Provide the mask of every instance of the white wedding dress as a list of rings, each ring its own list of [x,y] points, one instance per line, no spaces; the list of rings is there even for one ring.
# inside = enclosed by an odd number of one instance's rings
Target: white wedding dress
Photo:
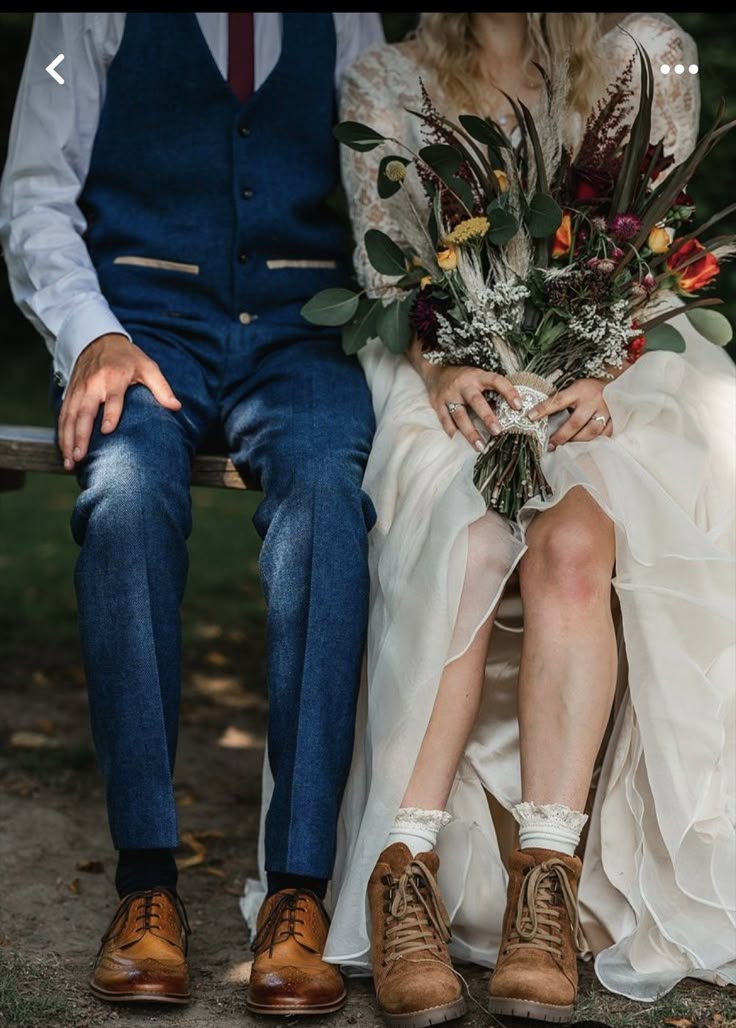
[[[720,984],[736,982],[736,809],[734,499],[736,376],[728,356],[694,332],[682,316],[677,323],[688,342],[685,354],[648,354],[604,390],[613,423],[613,437],[559,447],[544,457],[544,471],[555,492],[552,501],[532,500],[523,511],[522,524],[579,485],[587,489],[614,522],[616,532],[615,593],[620,610],[622,665],[613,723],[594,796],[579,894],[583,925],[603,985],[640,1001],[655,999],[688,975]],[[411,776],[445,665],[463,652],[498,601],[524,552],[524,532],[486,509],[471,479],[476,454],[459,433],[451,440],[443,431],[416,370],[373,339],[360,355],[374,401],[378,427],[364,482],[379,515],[370,537],[371,600],[364,680],[361,691],[353,764],[342,808],[331,900],[334,913],[325,957],[357,969],[370,970],[366,886]],[[464,755],[448,806],[454,821],[439,834],[440,884],[453,919],[453,955],[492,967],[496,957],[506,896],[505,854],[512,843],[509,809],[521,799],[516,698],[520,635],[497,628],[493,631],[482,710]],[[418,121],[404,109],[419,109],[419,68],[403,48],[380,46],[365,52],[347,73],[340,118],[364,122],[386,135],[421,146]],[[679,161],[691,150],[696,137],[700,102],[696,75],[658,74],[659,65],[696,62],[694,43],[666,15],[628,15],[624,27],[646,47],[656,71],[657,89],[652,139],[663,137]],[[376,169],[387,148],[360,155],[343,147],[344,177],[357,240],[372,226],[421,249],[401,191],[387,203],[376,196]],[[617,76],[632,52],[631,40],[616,30],[603,37],[600,54]],[[517,589],[507,589],[498,618],[508,629],[521,629],[522,613]],[[356,251],[356,272],[369,291],[385,281],[371,269],[360,244]],[[241,906],[251,924],[263,892],[251,881]],[[420,210],[425,202],[417,181],[406,180]],[[266,767],[263,809],[271,793]]]

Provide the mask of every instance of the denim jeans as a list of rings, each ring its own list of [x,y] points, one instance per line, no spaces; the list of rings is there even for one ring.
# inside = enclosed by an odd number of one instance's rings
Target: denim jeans
[[[183,407],[177,414],[162,408],[144,385],[130,387],[117,431],[102,436],[98,415],[88,454],[78,469],[81,491],[72,516],[72,533],[80,547],[75,580],[94,741],[105,780],[110,828],[115,848],[176,847],[177,822],[172,780],[177,742],[181,673],[179,610],[187,575],[187,538],[191,528],[190,469],[193,453],[214,424],[221,424],[234,464],[260,481],[264,495],[253,520],[263,541],[260,568],[267,609],[269,711],[268,750],[275,788],[266,823],[266,865],[269,870],[329,878],[332,872],[337,817],[352,751],[356,703],[368,607],[367,536],[376,515],[361,485],[374,426],[370,396],[358,362],[344,356],[333,332],[309,328],[295,318],[254,320],[251,324],[182,319],[173,315],[156,319],[128,316],[125,323],[136,344],[157,362]]]

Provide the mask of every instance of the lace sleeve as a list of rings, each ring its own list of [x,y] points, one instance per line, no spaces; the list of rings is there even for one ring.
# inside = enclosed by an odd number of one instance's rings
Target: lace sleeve
[[[697,47],[693,39],[671,18],[664,14],[646,13],[627,18],[624,28],[645,48],[652,64],[655,88],[652,116],[651,139],[654,143],[664,139],[665,152],[674,155],[676,164],[681,163],[692,152],[698,137],[700,110],[699,76],[690,72],[689,67],[698,63]],[[631,40],[623,33],[613,32],[622,65],[628,60],[632,50]],[[682,66],[685,70],[679,74],[674,71],[677,66]],[[670,70],[664,74],[661,67],[666,67]]]
[[[354,264],[358,280],[370,296],[390,297],[394,279],[382,275],[373,268],[368,259],[363,240],[367,230],[380,229],[400,246],[417,246],[416,231],[410,223],[408,198],[403,195],[409,183],[390,199],[380,199],[377,190],[377,176],[381,159],[388,154],[403,152],[397,147],[384,144],[368,152],[357,152],[345,146],[341,147],[342,175],[355,239]],[[362,122],[387,137],[406,142],[409,135],[405,108],[418,105],[416,99],[407,95],[413,85],[416,91],[417,85],[407,73],[406,60],[393,52],[395,48],[386,45],[366,50],[348,70],[343,81],[340,110],[340,120]]]

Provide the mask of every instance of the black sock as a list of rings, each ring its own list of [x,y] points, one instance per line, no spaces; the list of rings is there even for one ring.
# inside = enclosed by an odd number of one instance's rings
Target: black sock
[[[172,850],[167,848],[161,849],[122,849],[118,851],[118,861],[115,882],[120,899],[132,892],[159,888],[164,888],[176,895],[178,872]]]
[[[302,875],[267,871],[268,896],[285,889],[294,889],[307,890],[313,893],[322,901],[325,897],[328,883],[327,879],[316,878]]]

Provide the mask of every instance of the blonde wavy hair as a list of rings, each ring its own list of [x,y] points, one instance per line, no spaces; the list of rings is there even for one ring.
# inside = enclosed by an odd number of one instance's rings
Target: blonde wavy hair
[[[527,71],[531,78],[537,74],[532,62],[536,62],[549,72],[561,62],[567,62],[569,83],[568,102],[573,111],[585,118],[601,94],[604,85],[597,45],[602,35],[601,16],[595,13],[527,13]],[[423,13],[412,37],[420,48],[422,63],[430,70],[443,93],[456,105],[458,111],[474,111],[480,114],[487,114],[481,91],[485,81],[480,70],[481,45],[475,33],[473,13]]]

